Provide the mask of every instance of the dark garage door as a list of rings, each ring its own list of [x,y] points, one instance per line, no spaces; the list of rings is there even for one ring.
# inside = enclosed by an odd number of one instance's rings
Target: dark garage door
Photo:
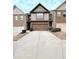
[[[32,22],[32,24],[33,30],[44,31],[44,30],[48,30],[48,22]]]

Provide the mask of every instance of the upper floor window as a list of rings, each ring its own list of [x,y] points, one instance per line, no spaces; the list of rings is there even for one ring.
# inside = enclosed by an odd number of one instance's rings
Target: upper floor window
[[[63,16],[66,16],[66,12],[63,12]]]
[[[61,12],[57,12],[57,15],[60,16],[61,16]]]
[[[20,20],[23,20],[23,16],[20,16]]]
[[[43,13],[37,13],[37,18],[38,20],[42,20],[43,18]]]
[[[15,20],[18,20],[18,16],[15,16]]]

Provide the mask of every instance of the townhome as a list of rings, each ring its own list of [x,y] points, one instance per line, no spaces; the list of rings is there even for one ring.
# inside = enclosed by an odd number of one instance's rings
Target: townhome
[[[52,26],[52,21],[50,17],[51,17],[50,11],[41,4],[39,3],[36,7],[31,10],[30,13],[29,18],[30,22],[27,22],[27,26],[28,24],[29,26],[30,27],[26,26],[29,28],[32,28],[34,30],[48,30],[50,26],[51,28]]]
[[[24,12],[16,6],[14,4],[13,11],[13,26],[16,27],[23,27],[24,25],[25,19],[26,21],[26,16]]]
[[[65,30],[66,25],[65,27],[66,24],[66,1],[65,1],[60,5],[59,5],[56,9],[52,11],[53,13],[54,19],[56,24],[55,27],[58,27],[61,28],[64,32]]]
[[[13,26],[16,27],[22,27],[24,28],[19,30],[30,30],[31,29],[39,31],[45,31],[50,29],[51,28],[55,28],[62,24],[66,23],[66,1],[63,2],[63,3],[54,10],[52,11],[50,11],[41,4],[39,3],[36,7],[35,5],[35,9],[34,7],[30,12],[31,13],[27,13],[25,14],[22,10],[21,12],[21,8],[20,10],[17,6],[14,5],[13,10]]]
[[[26,28],[26,14],[20,9],[15,5],[13,7],[13,22],[14,34],[16,34],[20,32],[24,29]]]
[[[59,23],[66,23],[66,2],[67,1],[63,2],[60,6],[56,8],[55,13],[56,11],[56,22]]]

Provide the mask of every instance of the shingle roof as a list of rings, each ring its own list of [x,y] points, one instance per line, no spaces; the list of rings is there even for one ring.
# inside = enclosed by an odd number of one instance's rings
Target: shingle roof
[[[67,2],[65,0],[63,3],[56,8],[57,9],[63,5],[63,4]]]
[[[16,7],[17,8],[23,13],[24,13],[22,10],[15,5],[13,7],[13,11]]]
[[[43,7],[47,12],[51,12],[46,8],[40,3],[39,3],[36,7],[31,10],[30,13],[31,13],[39,6]]]

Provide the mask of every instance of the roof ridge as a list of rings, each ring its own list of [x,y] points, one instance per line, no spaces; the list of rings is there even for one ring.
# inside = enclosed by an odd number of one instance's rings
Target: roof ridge
[[[56,9],[57,9],[65,3],[67,2],[65,1],[59,5]]]
[[[15,5],[13,7],[13,11],[16,7],[17,8],[23,13],[24,13],[22,10]]]
[[[36,5],[30,12],[33,12],[38,6],[42,6],[43,8],[49,12],[50,11],[46,8],[40,3]]]

